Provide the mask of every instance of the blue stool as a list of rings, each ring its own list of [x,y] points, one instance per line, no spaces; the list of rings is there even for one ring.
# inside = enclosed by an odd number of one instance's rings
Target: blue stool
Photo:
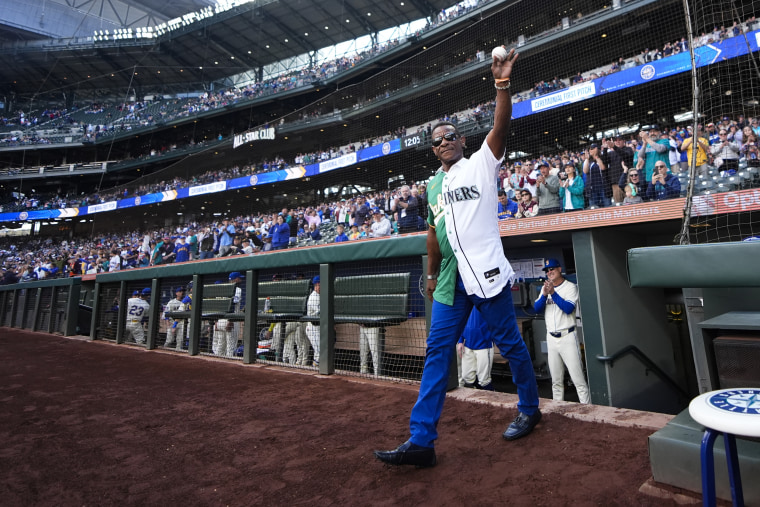
[[[760,437],[760,389],[745,388],[723,389],[702,394],[692,400],[689,406],[689,413],[694,420],[706,427],[701,447],[701,468],[703,505],[712,507],[716,506],[716,496],[713,445],[719,434],[723,435],[733,506],[744,506],[744,501],[736,445],[735,436]]]

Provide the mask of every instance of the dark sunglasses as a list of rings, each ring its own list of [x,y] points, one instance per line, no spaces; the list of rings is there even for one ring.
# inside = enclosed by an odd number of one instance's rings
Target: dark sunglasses
[[[633,177],[637,177],[640,175],[637,173],[632,173],[628,176]]]
[[[456,141],[458,138],[458,134],[454,132],[448,132],[442,136],[437,137],[433,139],[432,144],[433,147],[437,147],[441,145],[444,139],[450,142]]]

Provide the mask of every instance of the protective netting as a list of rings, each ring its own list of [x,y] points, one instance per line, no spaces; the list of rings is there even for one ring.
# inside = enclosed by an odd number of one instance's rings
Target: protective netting
[[[257,348],[256,352],[257,360],[274,364],[305,368],[317,368],[319,362],[320,342],[319,317],[320,313],[319,294],[319,266],[300,266],[276,270],[264,270],[259,272],[258,285],[258,300],[247,304],[256,304],[257,313],[256,338]],[[306,321],[307,316],[312,320]]]
[[[376,260],[364,265],[353,263],[339,263],[335,269],[334,291],[336,334],[336,356],[335,369],[345,373],[419,380],[424,359],[426,334],[425,305],[422,292],[422,265],[419,259]]]
[[[118,283],[100,283],[99,292],[98,310],[95,316],[94,327],[95,325],[94,335],[95,339],[112,341],[116,341],[116,336],[119,312],[120,286]]]
[[[39,320],[37,330],[47,333],[51,322],[51,308],[53,288],[51,287],[45,287],[40,289],[42,292],[40,303],[40,311],[38,319]]]
[[[171,350],[187,352],[189,344],[189,313],[191,306],[192,282],[189,277],[172,277],[159,280],[159,294],[153,296],[161,306],[157,328],[157,339],[155,345]]]
[[[760,133],[758,101],[760,97],[760,63],[758,59],[758,37],[760,25],[755,18],[760,2],[698,1],[691,3],[694,38],[703,50],[697,55],[696,76],[700,134],[703,139],[697,158],[691,204],[691,216],[688,222],[689,242],[696,243],[749,240],[760,236],[760,143],[757,138]]]
[[[32,329],[34,323],[37,294],[40,289],[38,288],[26,289],[23,319],[21,326],[26,329]]]

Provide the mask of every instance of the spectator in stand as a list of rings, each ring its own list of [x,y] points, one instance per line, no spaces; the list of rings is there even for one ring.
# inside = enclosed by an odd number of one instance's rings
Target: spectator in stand
[[[236,229],[235,227],[228,218],[224,218],[222,226],[217,232],[218,236],[219,250],[219,257],[227,256],[233,244],[233,239],[236,233]]]
[[[390,236],[392,230],[392,226],[389,220],[386,218],[382,209],[377,207],[373,209],[373,221],[369,235],[369,236],[374,238]]]
[[[707,177],[709,169],[708,164],[708,155],[709,145],[708,140],[701,135],[701,126],[698,127],[698,135],[685,138],[681,146],[681,150],[687,154],[688,166],[690,168],[692,164],[692,160],[694,151],[693,139],[697,139],[696,146],[697,153],[696,160],[696,171],[695,175],[705,177]]]
[[[503,220],[512,218],[516,218],[518,207],[517,203],[507,198],[507,193],[503,190],[498,190],[498,196],[497,215],[499,220]]]
[[[190,246],[186,242],[186,236],[180,236],[176,242],[174,251],[176,255],[175,262],[178,263],[182,262],[186,262],[190,260]]]
[[[643,198],[647,187],[641,180],[641,171],[635,168],[631,169],[624,163],[623,163],[624,171],[619,180],[618,185],[624,192],[627,185],[633,185],[636,191],[636,194]]]
[[[352,226],[351,224],[350,232],[348,236],[350,241],[351,240],[355,240],[360,239],[361,235],[361,234],[357,225],[353,224]]]
[[[524,176],[524,182],[521,178],[520,188],[529,190],[532,196],[536,195],[537,186],[536,188],[537,176],[540,174],[537,168],[534,169],[534,165],[532,161],[528,160],[523,163],[523,170],[520,176]]]
[[[277,216],[276,222],[269,230],[269,235],[272,239],[272,250],[279,250],[288,248],[290,233],[290,227],[284,222],[284,218],[281,214]]]
[[[640,131],[640,137],[642,141],[642,145],[637,155],[639,163],[643,163],[645,177],[642,181],[647,183],[651,181],[655,170],[655,165],[659,160],[669,166],[669,152],[670,144],[667,138],[661,138],[661,132],[659,126],[653,125],[647,130]]]
[[[557,176],[550,174],[550,168],[548,163],[544,162],[540,162],[538,166],[539,174],[536,180],[537,192],[537,200],[539,204],[541,215],[557,213],[561,211],[559,199],[559,189],[560,183]]]
[[[423,184],[418,186],[418,197],[417,195],[418,203],[418,212],[420,216],[425,220],[427,219],[428,210],[427,189],[426,185]]]
[[[625,195],[618,183],[624,172],[623,167],[623,163],[628,167],[632,167],[634,154],[632,149],[625,145],[625,139],[621,136],[617,136],[613,139],[607,139],[603,151],[603,157],[607,166],[607,178],[612,187],[612,198],[615,203],[619,203],[623,202]]]
[[[353,221],[353,225],[357,225],[360,229],[369,219],[371,212],[369,205],[367,204],[365,196],[361,195],[356,198],[356,206],[354,211],[352,214]]]
[[[583,210],[585,206],[585,202],[584,198],[585,188],[583,178],[577,175],[575,164],[569,163],[564,166],[564,172],[559,173],[560,184],[559,195],[560,201],[563,211]]]
[[[520,194],[521,198],[520,202],[518,204],[518,210],[516,214],[516,218],[524,218],[533,217],[537,215],[539,211],[539,205],[532,197],[531,192],[527,189],[523,189]]]
[[[739,144],[728,139],[728,131],[725,129],[720,129],[719,134],[720,140],[711,146],[710,150],[714,158],[714,165],[721,171],[727,171],[731,174],[735,173],[738,167],[740,149]]]
[[[583,171],[585,176],[588,199],[590,207],[606,207],[610,205],[609,197],[610,187],[607,181],[606,169],[606,165],[603,159],[599,145],[593,142],[584,154]]]
[[[399,234],[419,231],[418,224],[419,211],[418,213],[419,202],[417,198],[412,195],[409,186],[405,185],[401,187],[400,192],[393,201],[391,208],[393,212],[397,213],[397,219]]]
[[[748,167],[756,167],[760,166],[760,147],[758,144],[758,137],[753,131],[745,136],[745,141],[741,150],[742,156],[746,159]]]
[[[200,259],[208,259],[213,257],[214,253],[214,248],[216,232],[212,231],[211,227],[205,227],[201,234],[199,236],[199,255]]]
[[[322,239],[322,237],[321,232],[319,228],[313,224],[309,225],[309,238],[314,241],[317,241]]]
[[[624,199],[623,204],[625,205],[642,203],[643,201],[642,197],[638,194],[636,185],[632,184],[633,183],[629,183],[625,185],[625,193],[626,197]]]
[[[719,130],[713,122],[707,124],[706,136],[708,140],[710,146],[720,141]]]
[[[679,197],[681,189],[680,182],[678,178],[668,171],[668,166],[663,161],[658,161],[655,167],[658,172],[653,177],[647,189],[647,196],[649,200],[661,200]]]
[[[288,224],[290,228],[289,245],[293,246],[293,245],[297,244],[298,238],[299,223],[299,219],[296,213],[296,210],[292,209],[294,210],[290,210]]]
[[[119,271],[121,268],[122,260],[119,254],[118,250],[114,249],[111,252],[111,258],[110,258],[108,271],[110,272]]]
[[[336,236],[334,241],[337,243],[338,242],[342,242],[349,241],[348,237],[345,233],[345,229],[344,225],[340,224],[336,227]]]

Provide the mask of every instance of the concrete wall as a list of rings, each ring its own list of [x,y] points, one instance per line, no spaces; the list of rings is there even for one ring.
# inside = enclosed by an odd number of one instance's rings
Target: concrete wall
[[[630,355],[616,361],[612,367],[597,360],[596,355],[611,355],[630,345],[636,346],[672,378],[676,373],[672,343],[668,335],[663,289],[630,289],[628,282],[625,263],[627,249],[647,245],[646,237],[609,229],[590,231],[580,231],[572,234],[578,280],[589,382],[593,403],[636,409],[674,413],[680,408],[677,393],[653,374],[637,359]]]

